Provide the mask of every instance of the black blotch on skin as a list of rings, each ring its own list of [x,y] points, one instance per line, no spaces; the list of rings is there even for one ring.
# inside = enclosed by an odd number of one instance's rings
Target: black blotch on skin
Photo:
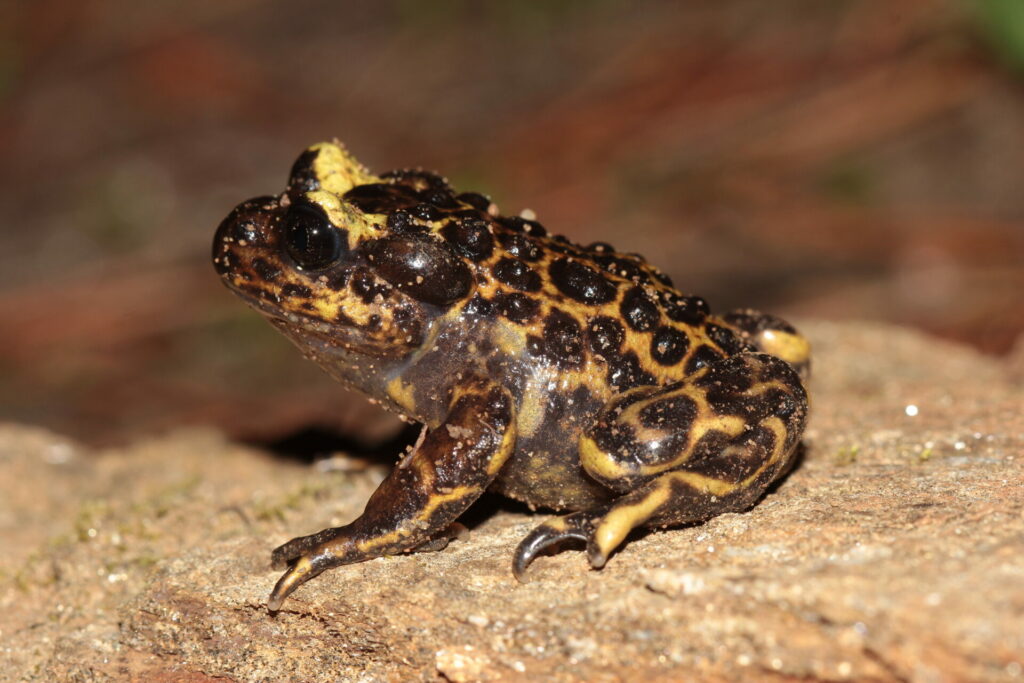
[[[668,287],[674,287],[673,283],[670,277],[661,271],[659,270],[653,270],[653,277],[660,283]]]
[[[452,210],[460,208],[459,204],[452,195],[449,189],[432,189],[421,192],[421,196],[425,202],[439,209],[448,210]]]
[[[503,231],[499,231],[497,236],[499,241],[504,248],[510,255],[529,262],[536,261],[544,254],[541,248],[524,235],[515,232]]]
[[[701,297],[691,296],[682,296],[666,291],[662,296],[664,309],[668,317],[674,321],[692,325],[700,325],[709,313],[708,305]]]
[[[357,208],[364,213],[373,214],[387,213],[415,205],[419,200],[414,190],[405,186],[380,183],[369,183],[354,187],[344,194],[343,199]]]
[[[399,209],[389,214],[386,221],[387,228],[396,232],[423,231],[427,228],[414,223],[411,214],[405,209]]]
[[[708,393],[708,399],[712,404],[727,403],[739,395],[750,390],[755,380],[754,372],[743,357],[734,357],[723,361],[711,364],[707,371],[695,381],[695,385],[705,389]],[[705,346],[698,349],[710,348]]]
[[[378,314],[372,314],[369,318],[367,324],[367,329],[374,331],[379,330],[382,325],[382,317]]]
[[[440,220],[443,214],[437,207],[430,203],[425,202],[414,205],[410,211],[412,215],[421,220],[431,222]]]
[[[328,275],[325,284],[327,287],[333,291],[339,291],[346,288],[348,286],[352,273],[350,269],[340,269]]]
[[[768,438],[763,434],[769,430],[758,430],[752,433],[744,433],[740,438],[746,446],[745,450],[732,455],[725,455],[724,451],[737,440],[718,430],[711,430],[703,435],[694,446],[685,468],[719,479],[730,482],[739,482],[753,474],[762,463],[762,458],[748,457],[746,449],[756,448],[758,450],[769,443],[774,444],[774,437]]]
[[[367,247],[367,256],[375,271],[382,277],[405,294],[424,302],[439,305],[447,305],[469,294],[473,286],[473,277],[467,265],[442,242],[431,238],[411,234],[407,235],[391,235],[375,241]]]
[[[365,271],[359,271],[352,277],[350,286],[352,291],[365,303],[371,303],[378,295],[386,297],[392,287],[386,283],[379,280],[369,272]]]
[[[517,232],[525,232],[524,220],[518,217],[508,216],[501,216],[496,219],[499,224],[508,229]]]
[[[595,261],[600,264],[607,271],[617,276],[638,282],[649,282],[650,279],[639,263],[633,261],[626,257],[614,253],[612,254],[602,254],[595,256]]]
[[[421,169],[410,169],[398,169],[386,172],[380,176],[386,179],[393,180],[395,184],[407,187],[418,192],[433,190],[452,191],[445,179],[435,173]]]
[[[619,357],[608,359],[608,383],[620,391],[638,386],[655,385],[656,381],[653,375],[643,370],[635,353],[631,351]]]
[[[300,155],[293,165],[289,175],[289,182],[287,188],[287,194],[293,198],[302,194],[319,189],[319,183],[314,172],[313,164],[320,152],[316,150],[307,150]]]
[[[696,348],[688,360],[686,366],[687,373],[692,373],[704,367],[716,363],[724,358],[721,354],[708,345],[702,344]]]
[[[583,362],[583,345],[580,327],[574,318],[565,312],[555,308],[545,319],[542,339],[531,335],[528,339],[527,347],[531,354],[544,356],[560,367],[577,367]]]
[[[491,204],[491,200],[487,197],[479,193],[473,192],[464,192],[456,196],[456,199],[481,211],[486,211]]]
[[[505,227],[516,232],[521,232],[529,235],[533,237],[544,237],[548,234],[546,229],[537,221],[518,217],[498,217],[498,222]]]
[[[642,287],[636,286],[626,292],[620,306],[620,312],[623,317],[632,328],[641,332],[653,329],[660,320],[660,311],[655,302],[649,299]]]
[[[261,258],[255,258],[252,262],[252,269],[262,280],[271,282],[277,279],[281,274],[281,270],[276,266]]]
[[[705,324],[705,332],[719,348],[720,348],[729,356],[734,355],[748,349],[739,336],[730,329],[710,323]]]
[[[605,276],[579,261],[567,258],[555,260],[549,267],[549,273],[557,288],[565,295],[577,301],[590,305],[595,305],[607,303],[615,298],[616,288]]]
[[[798,334],[795,328],[784,320],[775,316],[748,309],[730,312],[722,317],[724,321],[746,333],[754,335],[765,330],[776,330],[792,334]]]
[[[625,332],[621,323],[614,319],[606,316],[598,316],[591,319],[587,328],[587,336],[590,348],[595,353],[607,358],[618,356],[625,339]]]
[[[443,238],[459,253],[476,262],[484,261],[492,255],[494,246],[494,240],[489,231],[487,222],[478,218],[461,221],[453,221],[444,226],[440,232]]]
[[[283,286],[281,290],[282,296],[292,298],[290,297],[295,297],[307,299],[312,295],[311,289],[307,286],[294,283],[290,283]]]
[[[688,397],[679,395],[658,399],[654,399],[639,412],[639,420],[645,427],[679,431],[689,430],[698,414],[698,408],[695,402]]]
[[[514,323],[525,323],[532,319],[538,312],[539,304],[537,300],[527,295],[519,293],[498,293],[491,300],[496,311]]]
[[[606,242],[598,241],[599,242],[594,242],[586,246],[586,250],[597,254],[614,253],[615,251],[614,247],[610,244]]]
[[[408,305],[404,305],[396,308],[393,315],[393,319],[397,327],[411,337],[410,343],[418,343],[420,339],[422,331],[422,323],[418,312],[415,307]]]
[[[491,316],[493,309],[493,303],[477,294],[468,302],[463,310],[466,315]]]
[[[616,461],[626,462],[637,457],[638,445],[633,427],[619,422],[602,419],[594,427],[591,431],[591,436],[596,444],[603,452],[615,455]]]
[[[686,334],[673,328],[662,326],[657,329],[651,340],[650,352],[653,359],[660,364],[666,366],[674,365],[680,362],[688,350],[690,341]]]
[[[494,275],[498,281],[520,291],[535,292],[539,290],[542,284],[540,276],[526,264],[519,260],[508,258],[502,258],[494,267]]]

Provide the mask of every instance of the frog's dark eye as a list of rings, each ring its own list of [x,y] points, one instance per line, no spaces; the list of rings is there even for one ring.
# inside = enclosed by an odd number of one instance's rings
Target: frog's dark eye
[[[285,219],[284,244],[288,254],[301,269],[316,270],[324,268],[335,262],[341,254],[343,247],[342,233],[331,224],[321,210],[310,205],[295,203],[289,209]]]
[[[374,268],[383,278],[403,292],[421,301],[437,305],[446,305],[467,296],[472,289],[473,279],[471,272],[464,262],[443,244],[423,236],[410,234],[387,237],[373,243],[369,248],[368,257]]]

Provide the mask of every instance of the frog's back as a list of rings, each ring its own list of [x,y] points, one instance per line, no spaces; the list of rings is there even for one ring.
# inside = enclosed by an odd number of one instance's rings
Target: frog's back
[[[522,338],[524,347],[510,352],[522,354],[534,364],[548,366],[560,373],[584,372],[588,385],[603,384],[612,392],[620,392],[636,386],[667,383],[680,380],[712,362],[752,348],[738,332],[710,314],[703,298],[684,295],[674,288],[669,278],[639,255],[616,252],[611,245],[599,242],[586,246],[577,245],[560,235],[551,235],[533,218],[501,216],[487,197],[474,193],[455,194],[443,178],[422,171],[404,170],[383,175],[384,183],[358,186],[345,197],[366,213],[384,214],[387,227],[398,232],[433,232],[473,264],[477,286],[475,295],[449,312],[449,321],[458,318],[475,323],[493,321],[500,329],[505,348],[509,339]]]

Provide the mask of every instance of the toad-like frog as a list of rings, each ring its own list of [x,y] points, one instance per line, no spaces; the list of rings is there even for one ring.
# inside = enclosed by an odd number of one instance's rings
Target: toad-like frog
[[[219,226],[213,244],[213,262],[224,283],[339,381],[422,423],[428,431],[417,447],[397,464],[352,523],[289,541],[272,552],[273,564],[286,569],[267,601],[272,612],[301,584],[331,567],[431,546],[486,489],[530,504],[566,513],[542,523],[515,550],[511,571],[519,578],[542,549],[570,538],[584,543],[590,565],[600,569],[633,528],[686,524],[749,508],[790,465],[805,424],[808,400],[802,380],[809,363],[809,343],[782,319],[748,309],[714,316],[703,299],[679,292],[664,274],[636,254],[620,253],[604,242],[581,246],[546,231],[531,215],[503,216],[483,194],[455,191],[442,177],[417,169],[373,175],[335,141],[311,146],[296,160],[285,193],[243,201]]]

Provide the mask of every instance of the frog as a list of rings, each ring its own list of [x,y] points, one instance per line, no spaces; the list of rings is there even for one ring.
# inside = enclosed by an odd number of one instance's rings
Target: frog
[[[334,567],[443,545],[462,514],[487,490],[555,514],[523,537],[512,555],[511,575],[523,581],[534,558],[571,546],[583,546],[590,567],[600,569],[636,528],[658,529],[701,523],[721,514],[750,510],[793,465],[807,418],[810,344],[790,323],[749,308],[713,315],[705,299],[675,288],[670,278],[638,254],[618,251],[605,241],[582,246],[546,230],[530,210],[508,217],[483,193],[456,191],[446,178],[416,167],[374,175],[336,139],[308,147],[294,163],[284,192],[243,201],[218,225],[213,242],[212,262],[223,283],[339,382],[424,427],[418,443],[401,457],[352,522],[289,540],[271,552],[272,565],[283,571],[266,604],[275,613],[301,584]]]

